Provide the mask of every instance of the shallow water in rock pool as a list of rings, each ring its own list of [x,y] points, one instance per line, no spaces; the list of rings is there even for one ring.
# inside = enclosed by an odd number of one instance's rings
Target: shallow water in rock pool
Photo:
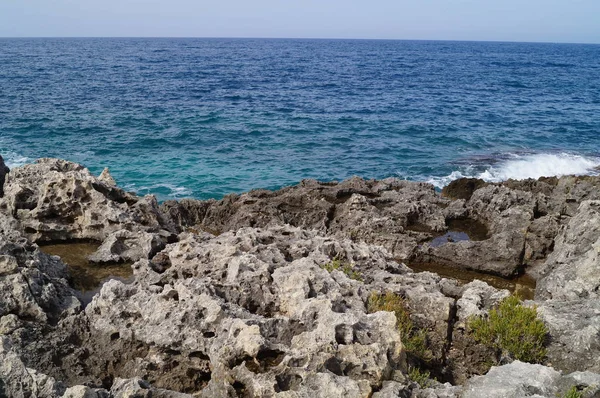
[[[477,279],[481,280],[498,289],[506,289],[513,293],[517,294],[522,299],[526,300],[533,299],[535,291],[536,281],[531,277],[527,275],[522,275],[516,278],[508,279],[492,275],[471,271],[456,268],[436,263],[411,263],[403,262],[415,272],[433,272],[445,278],[454,279],[465,284]]]
[[[63,243],[51,244],[40,246],[40,249],[47,254],[59,256],[68,267],[71,278],[72,287],[79,291],[84,305],[87,305],[92,299],[95,294],[99,292],[103,284],[112,279],[116,279],[125,282],[130,282],[132,279],[132,273],[131,264],[124,263],[101,265],[90,263],[87,258],[98,249],[99,244],[90,242],[76,242],[74,243]]]

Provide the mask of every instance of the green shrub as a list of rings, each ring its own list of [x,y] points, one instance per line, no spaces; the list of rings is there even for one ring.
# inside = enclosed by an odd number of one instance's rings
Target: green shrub
[[[348,262],[343,262],[337,257],[330,262],[326,264],[321,267],[329,272],[336,270],[340,270],[350,278],[359,281],[363,281],[362,274],[361,276],[360,272],[354,269],[354,265]]]
[[[578,390],[576,386],[572,386],[563,396],[563,398],[583,398],[583,393]]]
[[[469,329],[476,341],[506,352],[515,359],[526,362],[539,363],[544,359],[546,352],[544,345],[547,333],[546,325],[537,317],[537,309],[523,306],[519,298],[513,295],[508,297],[501,302],[497,309],[492,309],[487,318],[477,317],[470,320]]]
[[[431,384],[431,375],[429,371],[423,370],[417,367],[409,367],[408,371],[408,375],[409,379],[417,383],[422,389],[428,388]]]
[[[389,292],[382,294],[373,292],[370,296],[367,303],[368,312],[386,311],[395,313],[397,321],[396,325],[400,333],[402,340],[407,352],[423,360],[427,360],[431,359],[432,355],[431,351],[427,348],[426,331],[415,327],[410,317],[410,313],[405,301],[402,297],[396,294]]]

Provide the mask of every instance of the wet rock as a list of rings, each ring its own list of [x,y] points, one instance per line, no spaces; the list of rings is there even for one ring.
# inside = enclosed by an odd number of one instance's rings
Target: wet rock
[[[555,236],[559,227],[569,220],[564,217],[574,213],[573,206],[584,198],[597,196],[592,187],[595,180],[567,177],[555,180],[547,179],[508,182],[499,184],[481,184],[475,181],[463,181],[469,188],[469,199],[448,200],[437,194],[431,185],[393,179],[370,181],[354,178],[338,183],[324,183],[305,179],[301,184],[276,191],[257,190],[239,195],[231,195],[219,201],[188,201],[164,203],[163,209],[180,229],[193,228],[216,234],[246,226],[260,227],[286,224],[317,230],[324,234],[333,235],[384,246],[398,258],[413,261],[442,263],[450,266],[505,276],[515,275],[528,267],[538,267],[553,250]],[[475,230],[467,232],[469,240],[444,244],[434,247],[424,243],[449,230],[457,220],[482,224],[488,232],[481,238]]]
[[[275,191],[258,190],[238,195],[230,195],[219,201],[204,201],[184,200],[180,202],[165,202],[161,208],[183,230],[190,227],[216,234],[245,227],[261,227],[286,224],[361,241],[382,245],[398,257],[407,258],[412,255],[420,240],[430,237],[432,232],[445,230],[443,209],[450,201],[440,198],[431,185],[390,178],[381,181],[365,180],[355,177],[340,183],[324,183],[306,179],[298,185]]]
[[[419,256],[421,261],[439,263],[500,275],[507,277],[516,274],[522,266],[525,247],[525,233],[531,221],[535,202],[532,195],[526,192],[516,191],[500,186],[489,185],[475,191],[470,199],[465,205],[467,212],[472,219],[486,225],[489,232],[489,239],[478,241],[470,240],[447,244],[436,247],[424,245]]]
[[[475,191],[480,188],[486,185],[485,181],[475,178],[461,178],[451,182],[446,186],[442,190],[442,195],[449,198],[454,200],[459,199],[469,200]]]
[[[191,227],[201,225],[203,221],[207,211],[216,201],[212,200],[202,201],[190,199],[183,199],[178,201],[172,200],[167,200],[160,205],[160,209],[169,219],[173,221],[173,224],[179,227],[179,232]],[[217,235],[221,232],[215,230],[213,233]]]
[[[391,180],[388,189],[370,197],[359,194],[354,194],[343,203],[337,205],[327,232],[356,240],[384,246],[398,258],[405,259],[412,258],[420,242],[430,238],[436,233],[446,229],[443,207],[447,202],[439,197],[431,187],[425,184]]]

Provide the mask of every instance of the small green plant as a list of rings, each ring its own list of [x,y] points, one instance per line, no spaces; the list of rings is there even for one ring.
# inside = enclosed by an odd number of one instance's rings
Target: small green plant
[[[370,296],[367,303],[367,308],[370,313],[381,311],[393,312],[396,316],[397,321],[396,325],[400,333],[402,340],[407,352],[423,360],[427,360],[431,359],[432,355],[431,351],[427,348],[426,331],[415,327],[410,317],[410,312],[404,299],[400,296],[391,292],[383,294],[374,292]]]
[[[517,296],[512,295],[503,300],[496,309],[490,310],[488,318],[478,317],[472,318],[468,323],[470,331],[475,340],[481,343],[506,352],[515,359],[526,362],[539,363],[544,359],[546,352],[544,345],[548,331],[544,323],[537,316],[537,309],[523,306],[520,300]]]
[[[417,383],[423,389],[428,388],[431,384],[431,375],[429,371],[423,370],[417,367],[408,367],[408,375],[409,379]]]
[[[576,386],[572,386],[563,396],[563,398],[583,398],[583,392],[580,392]]]
[[[353,264],[347,262],[343,262],[338,258],[336,257],[329,263],[323,265],[322,268],[330,272],[336,270],[340,270],[350,278],[359,281],[363,281],[362,276],[359,271],[355,270]]]

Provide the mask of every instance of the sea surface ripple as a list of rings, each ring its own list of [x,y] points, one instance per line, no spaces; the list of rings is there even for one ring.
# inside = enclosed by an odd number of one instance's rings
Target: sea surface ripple
[[[12,167],[39,157],[59,157],[82,163],[98,174],[107,165],[119,184],[142,194],[153,193],[161,199],[186,197],[213,198],[257,188],[273,189],[308,178],[339,180],[354,175],[371,178],[397,177],[430,182],[439,187],[460,176],[477,176],[493,181],[549,175],[596,173],[600,164],[600,45],[410,41],[250,39],[0,39],[0,152]]]

